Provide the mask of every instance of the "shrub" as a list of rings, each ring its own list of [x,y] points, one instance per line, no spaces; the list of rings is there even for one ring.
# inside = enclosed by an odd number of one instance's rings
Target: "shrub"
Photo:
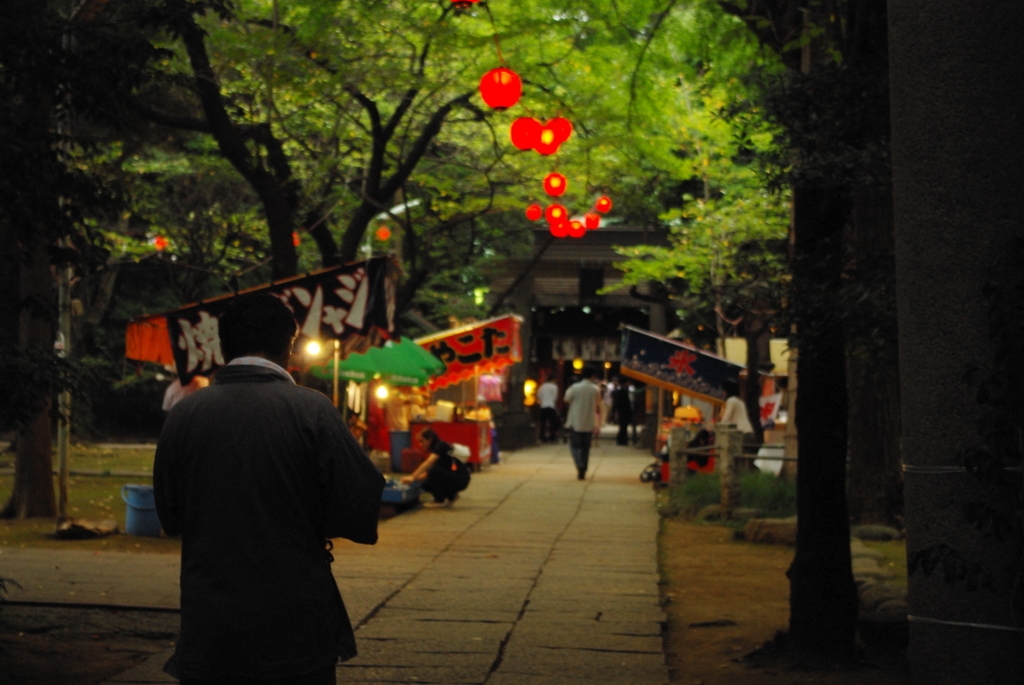
[[[741,475],[741,503],[743,507],[756,509],[760,511],[764,517],[775,518],[783,518],[792,516],[796,514],[796,485],[795,481],[779,478],[770,473],[760,472],[749,472]]]
[[[751,508],[760,511],[764,517],[781,518],[792,516],[796,514],[796,486],[795,482],[775,477],[772,473],[750,472],[742,474],[740,480],[741,496],[740,505],[745,508]],[[720,479],[718,474],[693,474],[688,476],[679,487],[670,490],[661,505],[661,514],[668,516],[694,517],[704,507],[720,503]]]

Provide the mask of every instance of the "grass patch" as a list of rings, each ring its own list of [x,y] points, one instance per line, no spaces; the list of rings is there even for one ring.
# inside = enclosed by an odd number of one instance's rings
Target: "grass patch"
[[[765,517],[778,518],[790,517],[796,514],[796,486],[795,482],[779,478],[769,473],[757,472],[742,473],[740,479],[741,498],[740,507],[756,509]],[[679,487],[671,489],[666,497],[660,501],[662,514],[668,516],[681,516],[685,518],[693,518],[703,507],[720,504],[720,479],[718,474],[695,474],[687,476]]]
[[[73,445],[69,451],[68,462],[70,470],[110,472],[121,472],[152,473],[155,447],[145,448],[107,448],[91,445]],[[54,455],[54,463],[56,466],[56,455]]]
[[[785,518],[796,515],[796,482],[787,479],[776,477],[770,473],[760,472],[752,472],[741,475],[741,506],[756,509],[762,512],[764,517],[775,518]]]
[[[25,520],[0,520],[0,550],[7,548],[42,548],[81,549],[97,551],[120,551],[177,553],[180,549],[180,540],[176,538],[156,538],[133,536],[123,534],[88,540],[59,540],[54,537],[55,519],[36,518]],[[151,477],[135,477],[77,476],[69,479],[68,513],[70,517],[95,520],[110,519],[117,521],[120,530],[125,531],[126,506],[120,495],[122,486],[129,483],[152,485]],[[9,497],[13,483],[13,474],[2,474],[0,478],[0,503],[5,502]]]
[[[88,444],[74,444],[70,446],[68,457],[68,466],[70,471],[94,471],[102,473],[123,472],[152,474],[155,446],[149,447],[114,448]],[[0,467],[13,468],[15,454],[10,452],[0,453]],[[56,470],[58,462],[56,447],[52,454],[52,467]]]

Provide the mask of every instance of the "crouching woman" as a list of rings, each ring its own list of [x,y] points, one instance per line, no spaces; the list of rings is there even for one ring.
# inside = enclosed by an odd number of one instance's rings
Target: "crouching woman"
[[[422,489],[433,496],[434,501],[424,506],[449,506],[458,498],[458,494],[468,486],[470,479],[469,468],[452,454],[452,446],[440,439],[432,428],[428,428],[420,432],[416,439],[419,450],[428,455],[413,473],[402,478],[401,483],[409,484],[418,481],[423,481]]]

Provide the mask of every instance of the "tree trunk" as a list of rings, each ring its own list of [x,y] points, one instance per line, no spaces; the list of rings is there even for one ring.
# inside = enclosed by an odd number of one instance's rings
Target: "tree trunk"
[[[895,305],[895,277],[892,190],[887,156],[871,161],[864,176],[871,178],[853,189],[853,210],[843,238],[850,260],[847,269],[860,303],[852,304],[852,321],[847,340],[847,368],[849,408],[850,520],[859,523],[902,524],[902,475],[899,444],[900,434],[898,342]],[[851,67],[866,83],[887,84],[888,72],[886,16],[884,2],[876,0],[858,7],[853,23],[858,27],[849,49]],[[874,88],[865,92],[869,115],[863,124],[868,145],[889,141],[890,115],[888,91]]]
[[[0,518],[56,517],[56,504],[53,490],[50,404],[48,399],[37,407],[30,418],[18,426],[14,483],[9,500],[0,511]],[[22,306],[19,319],[19,345],[24,349],[53,350],[52,315],[53,280],[45,242],[39,240],[27,259],[21,261],[20,291]]]
[[[852,523],[879,524],[903,527],[902,475],[899,446],[899,371],[895,359],[883,355],[876,359],[855,352],[847,356],[847,376],[849,403],[849,496],[850,518]]]
[[[838,292],[841,281],[840,241],[850,204],[840,190],[797,188],[793,192],[795,237],[793,269],[796,316],[800,345],[800,390],[797,396],[796,420],[799,433],[797,488],[797,551],[788,573],[791,588],[789,638],[796,649],[847,657],[854,652],[858,598],[852,575],[846,492],[847,406],[843,330],[829,299],[821,294]]]
[[[854,207],[844,240],[852,261],[847,267],[852,279],[860,285],[860,292],[869,294],[865,305],[855,309],[854,320],[856,328],[848,337],[847,371],[849,408],[849,458],[850,488],[849,503],[852,522],[902,525],[902,478],[899,443],[900,433],[898,345],[895,307],[893,222],[891,187],[887,184],[857,188],[854,194]]]
[[[747,347],[746,359],[747,377],[744,402],[749,419],[758,443],[764,443],[764,430],[760,417],[761,376],[759,370],[765,360],[763,353],[767,349],[770,330],[763,315],[749,311],[744,312],[743,331]]]

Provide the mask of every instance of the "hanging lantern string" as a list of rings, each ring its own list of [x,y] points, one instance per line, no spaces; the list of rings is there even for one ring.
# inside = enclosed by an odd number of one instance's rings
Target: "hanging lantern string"
[[[482,3],[488,15],[493,31],[493,38],[499,63],[501,67],[507,67],[500,47],[499,36],[494,17],[489,5],[489,3]]]

